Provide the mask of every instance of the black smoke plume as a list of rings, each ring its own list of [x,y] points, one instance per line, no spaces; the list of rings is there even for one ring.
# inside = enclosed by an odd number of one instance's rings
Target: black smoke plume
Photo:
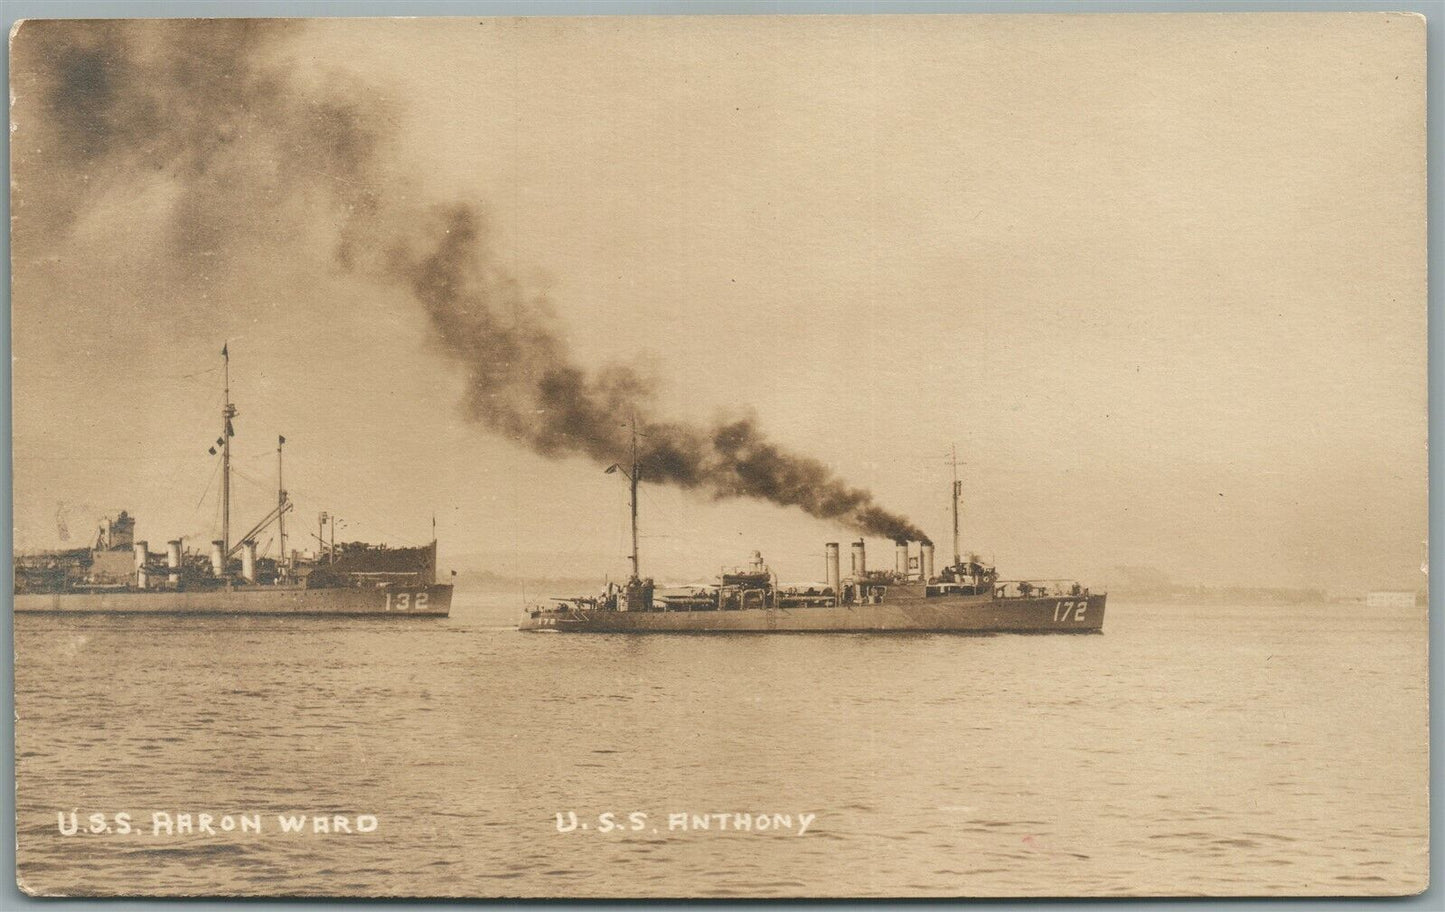
[[[411,195],[382,190],[411,183],[391,154],[396,109],[384,95],[342,76],[304,83],[286,60],[287,43],[309,25],[281,20],[35,22],[23,26],[14,46],[19,137],[36,155],[21,162],[16,202],[16,232],[35,244],[64,233],[103,197],[145,180],[165,187],[168,210],[164,252],[178,272],[240,256],[262,257],[267,246],[302,237],[309,221],[336,224],[333,261],[338,267],[404,288],[427,314],[441,349],[467,371],[466,413],[478,422],[550,459],[580,454],[601,465],[630,460],[633,422],[639,435],[639,463],[644,481],[675,486],[718,499],[753,498],[791,507],[864,533],[896,540],[925,540],[922,530],[876,504],[869,491],[849,486],[819,460],[789,451],[768,439],[751,416],[724,418],[707,425],[670,421],[656,414],[654,380],[622,364],[584,370],[572,355],[545,296],[521,284],[491,256],[483,209],[470,201],[421,207]]]
[[[165,234],[155,240],[165,262],[179,272],[215,269],[231,258],[262,258],[275,244],[300,239],[303,227],[319,220],[338,225],[337,256],[348,261],[354,233],[366,230],[379,214],[382,150],[393,132],[394,108],[388,99],[334,73],[303,89],[279,52],[306,26],[293,20],[217,20],[35,21],[23,24],[13,46],[14,118],[24,145],[14,147],[18,173],[15,207],[17,240],[44,243],[68,231],[85,213],[118,197],[137,207],[166,206]]]

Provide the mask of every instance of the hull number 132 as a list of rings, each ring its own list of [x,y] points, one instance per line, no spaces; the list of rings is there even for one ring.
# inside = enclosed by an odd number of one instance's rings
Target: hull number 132
[[[426,608],[429,600],[428,593],[424,592],[413,593],[405,592],[398,593],[386,592],[386,611],[399,611],[422,610]]]

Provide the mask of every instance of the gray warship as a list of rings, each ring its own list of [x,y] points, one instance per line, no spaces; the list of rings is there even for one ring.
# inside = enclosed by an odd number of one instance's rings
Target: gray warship
[[[747,565],[723,571],[714,585],[664,591],[640,574],[637,527],[637,494],[640,478],[635,446],[630,470],[616,465],[608,471],[624,470],[630,480],[632,529],[631,574],[624,584],[609,584],[599,596],[554,598],[555,606],[531,608],[519,626],[523,631],[573,633],[835,633],[940,632],[975,634],[1012,633],[1101,633],[1107,596],[1071,580],[1005,580],[976,554],[963,555],[959,548],[959,503],[962,487],[955,474],[952,486],[954,561],[937,569],[933,542],[895,541],[895,565],[890,569],[869,569],[866,540],[852,541],[849,574],[842,574],[840,543],[826,542],[824,550],[825,584],[784,587],[756,550]]]
[[[283,484],[282,461],[285,438],[277,436],[277,504],[239,538],[231,535],[231,442],[237,410],[230,397],[228,347],[222,347],[225,390],[221,434],[209,451],[220,456],[222,512],[220,537],[209,543],[209,551],[188,548],[181,538],[168,541],[165,552],[151,552],[148,542],[134,539],[135,518],[125,511],[101,524],[91,547],[15,554],[14,559],[14,613],[52,613],[310,615],[432,617],[449,615],[453,586],[437,582],[437,544],[402,548],[359,542],[336,543],[333,517],[329,543],[319,533],[314,551],[287,550],[286,517],[295,507]],[[274,559],[258,555],[258,538],[274,525],[278,532],[280,555]],[[317,533],[323,532],[329,515],[321,513]]]

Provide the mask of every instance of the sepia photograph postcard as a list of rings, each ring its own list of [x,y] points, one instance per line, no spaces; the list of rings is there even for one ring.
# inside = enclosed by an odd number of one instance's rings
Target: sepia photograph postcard
[[[10,29],[15,876],[29,896],[639,899],[1409,896],[1429,887],[1426,19],[1412,13],[1040,14],[23,20]]]

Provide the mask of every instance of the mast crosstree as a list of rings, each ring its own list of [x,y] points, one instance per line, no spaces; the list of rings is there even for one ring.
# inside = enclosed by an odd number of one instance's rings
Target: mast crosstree
[[[630,485],[631,547],[632,579],[640,580],[638,533],[638,503],[639,469],[637,455],[637,434],[635,415],[631,423],[631,470],[629,475]]]
[[[961,562],[960,539],[960,504],[962,484],[958,477],[958,462],[955,444],[951,449],[951,455],[950,464],[952,468],[952,523],[953,545],[953,566],[958,566]]]
[[[631,540],[633,547],[629,556],[633,570],[630,582],[642,582],[642,569],[637,554],[637,485],[642,478],[642,470],[637,463],[637,416],[633,415],[630,423],[631,433],[631,465],[625,467],[620,463],[614,463],[608,466],[605,474],[621,473],[627,480],[627,505],[631,519]]]
[[[232,422],[238,411],[230,399],[229,384],[229,361],[228,342],[222,348],[224,381],[224,393],[222,443],[222,553],[228,558],[231,552],[230,525],[230,487]],[[223,573],[227,568],[223,565]]]
[[[638,459],[638,435],[635,414],[630,423],[631,436],[630,467],[625,467],[617,463],[610,465],[604,472],[608,474],[619,472],[629,479],[629,498],[631,541],[630,561],[632,570],[631,581],[635,583],[640,581],[639,541],[638,522],[638,494],[640,478],[640,471]]]

